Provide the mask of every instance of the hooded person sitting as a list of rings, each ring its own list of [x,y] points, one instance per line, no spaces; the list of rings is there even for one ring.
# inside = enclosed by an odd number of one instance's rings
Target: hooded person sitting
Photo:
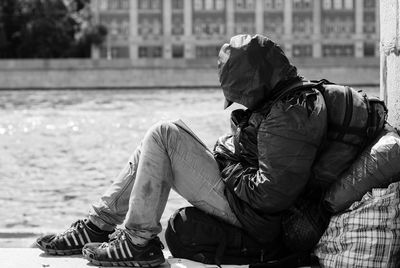
[[[228,44],[222,46],[218,60],[219,77],[225,98],[225,108],[234,102],[245,106],[248,110],[234,110],[231,117],[232,132],[219,138],[212,153],[181,121],[159,123],[149,129],[139,146],[134,150],[125,166],[109,188],[92,207],[87,218],[75,222],[66,231],[37,238],[37,246],[49,254],[61,255],[82,254],[95,265],[118,266],[154,267],[164,262],[163,247],[158,237],[162,229],[160,220],[165,208],[170,190],[173,189],[197,208],[229,224],[241,228],[268,248],[274,249],[281,236],[281,218],[283,213],[294,204],[313,179],[313,166],[327,134],[328,115],[323,94],[317,89],[322,85],[308,84],[298,75],[297,70],[288,60],[279,46],[265,36],[238,35],[233,37]],[[123,229],[115,229],[122,224]]]

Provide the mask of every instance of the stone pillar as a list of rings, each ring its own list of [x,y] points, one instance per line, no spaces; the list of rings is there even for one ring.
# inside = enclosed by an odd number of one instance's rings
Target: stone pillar
[[[400,125],[400,49],[400,0],[387,0],[383,1],[380,1],[380,28],[381,38],[380,42],[381,46],[381,56],[380,77],[381,87],[380,89],[381,97],[386,103],[389,109],[388,122],[399,129]]]
[[[355,39],[356,37],[355,46],[355,56],[356,58],[360,58],[364,56],[363,53],[364,46],[363,43],[363,14],[363,1],[365,0],[355,0]]]
[[[192,0],[184,0],[184,37],[185,41],[184,48],[184,57],[187,58],[194,58],[194,53],[193,26],[193,11]]]
[[[255,5],[255,24],[256,33],[259,34],[263,34],[264,22],[264,9],[263,11],[264,4],[263,6],[264,1],[262,0],[256,0]]]
[[[315,58],[319,58],[322,57],[322,53],[321,32],[321,22],[322,24],[321,15],[321,1],[319,0],[314,0],[313,3],[313,51],[313,55],[311,55]]]
[[[91,5],[91,9],[93,16],[93,24],[99,24],[100,21],[99,16],[99,0],[92,0],[90,4]],[[92,44],[91,51],[91,58],[94,59],[99,59],[100,57],[100,50],[98,46],[93,46]]]
[[[138,57],[138,0],[129,0],[130,10],[129,19],[130,17],[130,37],[129,35],[130,42],[129,40],[130,46],[130,58],[133,59],[137,59]]]
[[[378,0],[376,0],[375,13],[375,39],[379,38],[380,36],[380,1]],[[380,47],[378,44],[378,42],[375,43],[377,43],[375,49],[375,56],[379,57],[378,56],[380,55]]]
[[[234,14],[235,10],[234,5],[235,1],[231,0],[227,0],[226,3],[226,27],[227,31],[226,33],[228,38],[226,39],[229,40],[234,34]]]
[[[172,45],[171,34],[172,14],[172,5],[171,0],[162,0],[163,16],[163,48],[164,52],[163,53],[163,57],[168,59],[173,57],[172,56]]]
[[[284,1],[284,41],[283,39],[285,53],[287,57],[291,57],[292,55],[292,32],[293,16],[292,11],[293,7],[293,3],[291,0],[289,1]]]

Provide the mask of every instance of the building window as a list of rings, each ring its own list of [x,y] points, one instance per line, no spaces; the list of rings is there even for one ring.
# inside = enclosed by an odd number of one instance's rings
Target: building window
[[[217,10],[219,11],[224,10],[225,6],[225,0],[194,0],[193,3],[193,9],[197,11],[200,10],[207,10],[211,11],[213,10]],[[232,0],[226,0],[229,1],[234,1]]]
[[[264,14],[264,32],[269,33],[277,34],[278,35],[283,34],[284,29],[283,24],[283,15],[281,14]]]
[[[105,11],[103,10],[107,10],[108,8],[108,3],[107,1],[109,0],[100,0],[99,3],[99,9]]]
[[[333,8],[339,10],[343,8],[343,4],[342,0],[333,0]]]
[[[172,0],[172,9],[175,10],[183,10],[183,1],[185,0]]]
[[[128,10],[130,7],[129,0],[122,0],[121,3],[121,9]]]
[[[334,9],[337,10],[344,10],[342,9],[349,10],[353,10],[354,8],[354,0],[323,0],[323,9],[328,10]]]
[[[156,10],[160,10],[161,8],[161,0],[151,0],[151,5],[151,9]],[[150,0],[146,0],[149,1],[150,1]]]
[[[145,10],[149,9],[150,5],[150,0],[139,0],[139,9]]]
[[[218,55],[220,48],[220,46],[197,46],[196,49],[196,58],[216,58]]]
[[[183,35],[184,33],[184,24],[183,19],[184,21],[183,14],[173,14],[172,17],[172,35]]]
[[[194,10],[202,10],[203,8],[203,0],[194,0]]]
[[[332,9],[332,0],[323,0],[323,9],[328,10]]]
[[[105,16],[100,15],[100,23],[104,25],[108,28],[109,34],[111,36],[122,36],[127,38],[129,36],[130,32],[129,33],[130,27],[129,18],[127,15],[121,16],[115,16],[111,17],[109,16],[103,17]]]
[[[100,57],[103,58],[111,59],[116,58],[130,58],[129,47],[115,46],[106,47],[102,46],[100,49]]]
[[[218,10],[224,10],[225,6],[225,0],[215,0],[215,9]]]
[[[172,48],[172,57],[175,58],[183,58],[184,56],[184,46],[182,45],[173,45]]]
[[[142,36],[155,35],[161,35],[162,33],[162,27],[161,16],[158,15],[154,16],[154,14],[141,14],[140,16],[139,14],[138,30],[138,34]]]
[[[348,10],[352,10],[354,9],[354,5],[353,0],[344,0],[344,8]]]
[[[364,0],[363,3],[364,3],[364,7],[367,8],[375,8],[376,4],[376,1],[374,0]]]
[[[283,6],[284,4],[283,0],[264,0],[264,4],[265,10],[283,10]]]
[[[255,6],[254,0],[235,0],[235,4],[236,8],[237,9],[241,10],[240,9],[252,10],[256,7]]]
[[[212,36],[221,35],[225,34],[225,24],[223,19],[222,18],[218,18],[216,19],[212,17],[200,17],[202,18],[197,18],[194,20],[193,29],[195,35],[198,36]]]
[[[238,34],[247,33],[251,33],[249,34],[255,33],[255,20],[254,16],[248,16],[246,13],[246,16],[238,16],[240,15],[235,16],[235,33]]]
[[[322,33],[327,34],[335,34],[350,33],[354,33],[355,29],[355,25],[354,21],[353,16],[349,16],[345,15],[347,16],[337,16],[333,17],[331,16],[327,16],[323,18],[322,25]]]
[[[322,50],[324,58],[325,57],[354,57],[354,45],[323,45]]]
[[[158,46],[140,46],[139,49],[139,58],[161,58],[162,56],[162,47]]]
[[[150,9],[151,10],[161,10],[161,5],[162,7],[161,0],[139,0],[139,9],[146,10]]]
[[[363,53],[365,57],[374,57],[375,55],[375,44],[373,43],[364,43],[364,53]]]
[[[364,13],[364,18],[363,29],[364,33],[370,33],[368,34],[374,33],[376,32],[375,15],[374,13]]]
[[[312,57],[312,45],[293,45],[293,49],[292,47],[293,53],[293,57]]]
[[[312,19],[310,16],[306,16],[298,14],[293,16],[293,33],[297,33],[312,34],[313,30],[313,24]]]
[[[205,10],[212,10],[214,9],[213,0],[203,0],[205,1],[205,5],[203,6],[205,6]]]
[[[312,7],[312,5],[311,0],[293,0],[293,5],[294,9],[311,9]]]

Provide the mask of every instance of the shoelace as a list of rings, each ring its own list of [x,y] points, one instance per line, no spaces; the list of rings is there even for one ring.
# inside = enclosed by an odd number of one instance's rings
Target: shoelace
[[[67,230],[57,235],[56,238],[58,238],[63,237],[70,233],[71,233],[81,228],[83,228],[84,225],[84,221],[82,220],[78,220],[72,224],[71,225]]]
[[[114,233],[112,233],[109,237],[109,242],[103,242],[100,246],[101,248],[105,248],[111,246],[118,241],[129,240],[128,238],[129,236],[126,231],[126,230],[118,228],[116,228]],[[158,237],[153,238],[153,242],[157,243],[160,248],[163,249],[165,248],[163,243],[162,243]]]
[[[127,235],[125,231],[125,230],[119,228],[115,228],[117,229],[109,236],[109,242],[103,242],[100,246],[101,248],[105,248],[110,246],[118,241],[122,241],[127,239]]]

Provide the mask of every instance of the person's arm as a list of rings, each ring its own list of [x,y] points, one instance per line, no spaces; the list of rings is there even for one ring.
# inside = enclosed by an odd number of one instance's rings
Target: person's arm
[[[258,167],[247,167],[239,162],[225,167],[221,174],[229,190],[234,192],[237,197],[246,202],[252,207],[263,212],[272,213],[284,210],[292,204],[307,183],[318,147],[326,130],[326,113],[320,113],[319,109],[312,113],[303,106],[280,102],[279,104],[275,105],[267,117],[263,119],[258,130],[257,140],[258,156]]]

